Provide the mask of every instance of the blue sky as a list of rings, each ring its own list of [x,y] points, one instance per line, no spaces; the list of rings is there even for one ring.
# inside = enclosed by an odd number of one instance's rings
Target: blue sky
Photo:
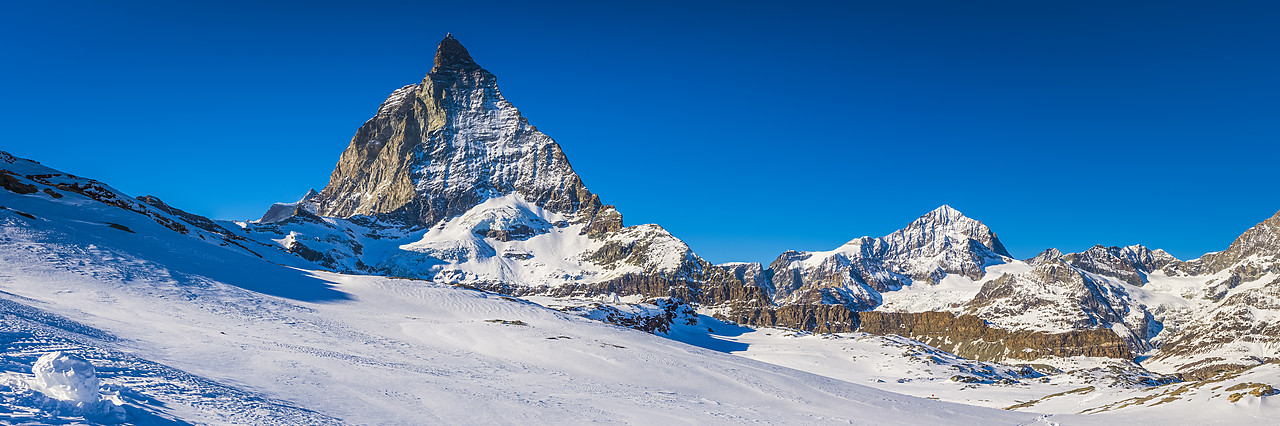
[[[1095,244],[1159,246],[1184,259],[1223,249],[1242,231],[1280,210],[1275,170],[1280,147],[1280,7],[1273,2],[953,1],[845,2],[791,4],[739,2],[591,2],[554,4],[455,1],[438,3],[196,2],[7,2],[0,7],[0,103],[1,149],[107,183],[134,195],[153,194],[188,211],[224,219],[256,218],[273,202],[295,200],[312,187],[321,188],[352,135],[393,89],[419,81],[430,68],[435,45],[446,32],[452,32],[499,81],[504,93],[534,125],[558,141],[589,188],[620,208],[629,224],[660,223],[711,261],[769,261],[785,249],[826,250],[858,236],[886,234],[939,205],[948,204],[992,227],[1016,257],[1029,257],[1050,246],[1077,252]]]

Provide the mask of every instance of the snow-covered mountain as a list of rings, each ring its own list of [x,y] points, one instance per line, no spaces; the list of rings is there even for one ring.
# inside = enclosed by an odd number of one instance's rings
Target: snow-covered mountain
[[[508,423],[521,421],[724,422],[1024,423],[1051,418],[973,406],[1048,413],[1056,423],[1112,423],[1137,419],[1270,421],[1280,417],[1270,401],[1280,359],[1280,213],[1244,233],[1227,250],[1185,262],[1155,248],[1098,246],[1076,254],[1050,249],[1028,260],[1013,259],[988,226],[945,205],[884,236],[858,238],[827,252],[786,251],[769,265],[738,262],[713,266],[658,224],[624,226],[620,212],[587,189],[556,142],[533,127],[499,92],[495,76],[479,66],[457,40],[448,35],[437,48],[433,68],[422,81],[394,91],[343,151],[326,187],[295,202],[274,204],[256,221],[210,220],[149,196],[132,198],[106,185],[0,152],[0,326],[6,364],[0,379],[0,420],[14,422],[92,421],[254,423]],[[60,350],[98,365],[106,404],[68,405],[29,374],[37,358]]]
[[[355,215],[396,215],[410,224],[428,227],[467,212],[491,197],[514,194],[549,211],[566,215],[575,223],[586,224],[584,231],[616,229],[618,225],[573,170],[558,144],[531,125],[500,93],[495,76],[479,66],[457,40],[448,35],[438,46],[433,68],[420,83],[406,86],[394,91],[371,118],[359,129],[333,171],[329,183],[314,200],[322,216],[343,217]]]
[[[948,206],[942,206],[910,223],[907,227],[880,238],[862,237],[851,241],[830,252],[785,252],[769,266],[771,281],[768,285],[776,289],[773,300],[780,304],[841,304],[858,311],[874,309],[882,303],[882,293],[901,289],[916,283],[937,284],[949,275],[957,275],[976,280],[984,276],[986,266],[1004,263],[1011,259],[995,234],[981,222],[969,218]]]

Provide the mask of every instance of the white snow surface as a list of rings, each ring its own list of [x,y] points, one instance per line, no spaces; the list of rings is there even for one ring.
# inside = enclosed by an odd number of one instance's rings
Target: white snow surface
[[[37,390],[52,398],[73,403],[95,403],[99,401],[99,384],[93,365],[84,359],[60,352],[51,352],[40,357],[33,366],[34,383]]]

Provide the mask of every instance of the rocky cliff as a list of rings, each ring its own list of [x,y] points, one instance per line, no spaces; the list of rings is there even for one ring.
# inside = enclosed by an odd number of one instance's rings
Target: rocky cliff
[[[841,305],[787,305],[773,308],[738,309],[727,315],[719,315],[722,319],[759,326],[791,328],[822,333],[840,333],[856,331],[879,335],[896,335],[913,339],[966,358],[987,361],[1034,360],[1049,357],[1083,356],[1132,359],[1134,355],[1127,343],[1109,329],[1078,329],[1055,333],[1026,330],[1009,330],[993,327],[975,315],[957,315],[946,312],[880,312],[874,311],[854,312]]]
[[[1126,343],[1108,329],[1079,329],[1056,333],[1022,330],[1010,331],[989,326],[985,321],[974,315],[955,315],[943,312],[901,313],[860,312],[860,331],[875,334],[895,334],[911,338],[967,358],[987,361],[1002,360],[1032,360],[1053,356],[1061,357],[1083,356],[1133,359],[1133,354]]]

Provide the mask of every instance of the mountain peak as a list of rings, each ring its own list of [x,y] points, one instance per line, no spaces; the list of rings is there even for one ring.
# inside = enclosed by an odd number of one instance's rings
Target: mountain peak
[[[892,240],[905,239],[922,243],[928,241],[942,241],[944,235],[954,235],[978,241],[998,255],[1011,257],[993,232],[986,225],[979,221],[968,217],[950,206],[945,204],[912,221],[906,228],[895,232],[883,238]]]
[[[437,72],[444,69],[469,67],[477,65],[469,54],[465,47],[449,33],[445,37],[439,44],[437,50],[434,60],[434,66],[431,72]]]
[[[606,213],[598,198],[587,190],[556,142],[533,127],[499,91],[496,77],[476,64],[462,44],[450,34],[440,42],[432,71],[421,82],[394,91],[356,133],[331,174],[329,183],[318,195],[304,200],[316,205],[321,215],[337,217],[390,214],[406,224],[428,226],[464,213],[488,199],[514,193],[553,213],[579,214],[572,219],[589,221],[598,213]],[[607,229],[621,223],[620,215],[610,209],[594,226]]]
[[[964,214],[957,210],[946,204],[944,204],[939,207],[931,211],[922,217],[929,217],[953,219],[965,218]]]
[[[915,219],[909,226],[924,226],[922,225],[953,227],[956,225],[963,228],[975,223],[981,226],[981,222],[966,216],[961,212],[945,204]]]

